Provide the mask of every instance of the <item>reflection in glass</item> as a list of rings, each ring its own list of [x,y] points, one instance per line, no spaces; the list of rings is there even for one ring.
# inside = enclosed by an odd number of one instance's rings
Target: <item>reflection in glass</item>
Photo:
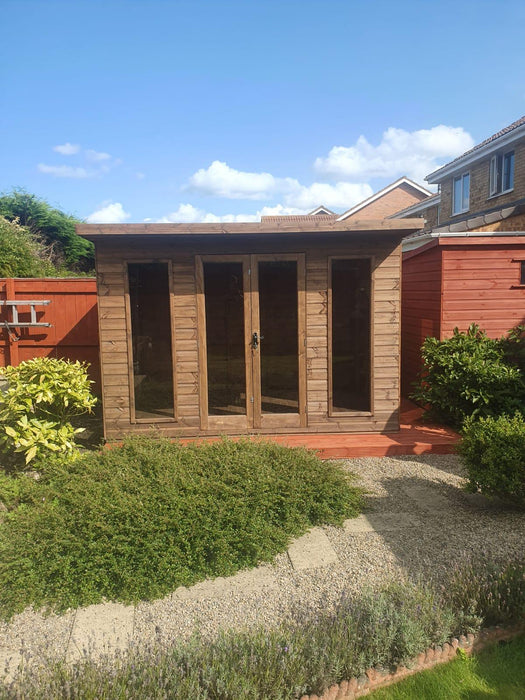
[[[246,415],[246,398],[244,320],[243,269],[242,262],[204,262],[204,276],[208,386],[208,415]]]
[[[262,413],[299,413],[298,378],[298,306],[297,283],[297,261],[260,261],[258,269],[259,286],[261,378]]]
[[[128,263],[129,292],[131,316],[134,387],[135,401],[135,417],[139,419],[174,418],[173,380],[170,307],[168,263]]]
[[[370,302],[371,274],[370,261],[366,259],[342,259],[332,261],[332,408],[333,412],[350,411],[370,411]]]

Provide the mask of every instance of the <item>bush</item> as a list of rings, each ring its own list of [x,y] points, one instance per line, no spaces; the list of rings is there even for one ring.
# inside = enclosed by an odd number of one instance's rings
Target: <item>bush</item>
[[[467,470],[470,489],[491,496],[506,498],[525,504],[525,419],[517,412],[513,417],[505,416],[482,418],[478,420],[471,418],[465,422],[462,441],[458,447]]]
[[[292,449],[269,443],[223,441],[213,444],[182,446],[164,439],[136,438],[126,440],[123,447],[83,455],[70,465],[50,465],[39,482],[41,499],[34,507],[21,507],[6,515],[0,539],[0,611],[8,616],[30,604],[60,609],[99,602],[105,598],[126,603],[163,596],[181,585],[190,585],[207,577],[224,576],[268,560],[286,548],[291,538],[302,534],[311,526],[322,523],[338,524],[359,512],[362,491],[351,485],[348,477],[336,463],[323,462],[314,454],[302,449]]]
[[[71,455],[75,454],[75,434],[85,429],[75,428],[71,421],[78,416],[91,411],[97,400],[90,393],[90,381],[87,375],[87,366],[81,363],[51,358],[36,358],[22,363],[15,367],[0,368],[0,378],[7,380],[7,387],[0,391],[0,449],[7,454],[10,462],[16,466],[20,464],[20,457],[24,458],[26,465],[36,458],[41,459],[55,452]]]
[[[453,633],[457,635],[469,632],[475,632],[482,626],[490,626],[504,624],[515,624],[525,620],[525,559],[521,557],[508,558],[500,561],[474,557],[463,561],[452,569],[443,591],[443,601],[455,611],[456,622]]]
[[[49,252],[37,236],[27,229],[21,226],[16,221],[10,221],[0,215],[0,277],[37,277],[52,276],[56,274],[55,268],[49,259]]]
[[[428,406],[433,416],[455,427],[460,427],[467,417],[497,415],[504,413],[513,413],[523,407],[525,399],[525,385],[521,371],[506,358],[506,349],[504,341],[490,338],[473,323],[465,334],[454,328],[453,337],[441,341],[431,337],[425,339],[422,349],[424,367],[419,386],[412,397],[418,402]]]

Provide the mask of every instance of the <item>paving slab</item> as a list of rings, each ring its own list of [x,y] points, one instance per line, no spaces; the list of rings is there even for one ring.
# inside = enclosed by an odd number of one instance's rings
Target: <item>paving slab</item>
[[[116,603],[106,603],[82,608],[77,610],[67,650],[66,658],[71,661],[83,656],[88,652],[95,657],[111,652],[127,650],[133,636],[134,606],[127,606]]]
[[[386,532],[399,530],[416,526],[418,522],[417,518],[408,513],[400,512],[384,512],[380,513],[370,513],[367,515],[361,515],[353,519],[346,520],[343,525],[345,532],[352,535],[357,534],[376,532]]]
[[[189,600],[193,599],[212,598],[227,596],[234,594],[251,593],[265,588],[278,586],[273,567],[263,565],[252,569],[239,572],[232,576],[226,578],[220,577],[195,584],[191,588],[181,587],[177,588],[171,596],[175,599]]]
[[[322,567],[338,562],[338,557],[325,532],[320,528],[313,528],[307,533],[293,542],[288,549],[288,555],[292,565],[295,570],[302,570]]]
[[[451,508],[451,501],[440,493],[437,486],[413,484],[404,486],[402,488],[406,495],[411,499],[417,502],[418,506],[427,511],[439,511]]]

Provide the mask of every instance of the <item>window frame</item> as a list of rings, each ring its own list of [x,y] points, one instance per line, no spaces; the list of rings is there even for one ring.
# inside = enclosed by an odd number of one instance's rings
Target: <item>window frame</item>
[[[327,356],[328,384],[328,398],[327,415],[329,420],[343,420],[355,417],[367,417],[375,415],[375,397],[374,378],[375,356],[374,316],[375,300],[375,279],[376,257],[372,255],[333,254],[327,256],[328,277],[327,300],[327,329],[328,333]],[[370,397],[370,410],[364,411],[350,409],[345,411],[333,411],[333,383],[332,338],[332,262],[338,260],[368,260],[370,267],[370,299],[369,322],[369,335],[370,351],[369,355],[370,367],[369,385]]]
[[[514,148],[508,151],[497,153],[491,157],[489,167],[489,198],[496,197],[513,191],[514,186],[515,153]],[[510,187],[504,188],[505,165],[506,161],[512,157],[512,167],[509,172],[510,174]]]
[[[452,216],[456,216],[469,211],[470,207],[470,171],[467,171],[453,178],[452,183]],[[461,181],[461,199],[459,208],[456,208],[455,185],[457,181]],[[464,196],[464,182],[467,177],[468,179],[468,197],[467,206],[463,208]]]
[[[132,425],[141,424],[179,423],[177,387],[176,343],[173,278],[173,261],[168,258],[139,258],[135,259],[126,257],[123,261],[125,284],[125,314],[127,343],[128,365],[129,418]],[[135,411],[135,395],[132,338],[132,321],[129,279],[129,264],[151,264],[154,263],[167,264],[169,299],[170,325],[171,333],[173,400],[173,416],[146,418],[137,417]]]

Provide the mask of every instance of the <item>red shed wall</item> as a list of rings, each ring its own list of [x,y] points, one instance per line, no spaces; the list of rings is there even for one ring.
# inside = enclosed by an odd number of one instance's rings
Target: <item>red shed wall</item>
[[[435,241],[427,248],[420,252],[409,251],[403,255],[402,272],[402,306],[401,329],[401,378],[403,395],[408,396],[413,389],[412,384],[416,379],[421,365],[420,348],[426,336],[440,337],[441,295],[441,249]]]
[[[525,285],[520,285],[520,260],[525,260],[525,241],[521,238],[501,238],[489,239],[465,238],[458,244],[443,243],[441,247],[443,252],[443,309],[441,331],[441,338],[450,337],[456,325],[460,330],[466,330],[471,323],[475,322],[492,337],[498,337],[504,334],[514,326],[525,322]]]
[[[51,300],[49,305],[36,308],[38,321],[51,323],[51,327],[40,327],[13,329],[9,335],[2,322],[10,319],[10,312],[6,312],[5,307],[0,307],[0,366],[11,364],[16,365],[25,360],[40,356],[49,356],[90,362],[90,376],[96,383],[95,390],[100,389],[99,340],[98,329],[96,280],[89,278],[63,279],[44,278],[40,279],[0,279],[0,300]],[[29,307],[25,307],[19,315],[19,321],[30,321]]]

